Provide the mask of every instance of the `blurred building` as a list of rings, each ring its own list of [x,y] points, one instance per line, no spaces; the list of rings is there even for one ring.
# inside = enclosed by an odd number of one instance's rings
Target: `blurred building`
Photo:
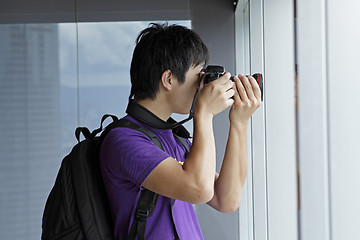
[[[39,224],[46,199],[56,175],[54,164],[59,166],[60,138],[60,100],[58,34],[57,24],[8,24],[0,26],[0,127],[1,131],[0,146],[0,239],[22,240],[27,239],[39,239],[41,231]]]

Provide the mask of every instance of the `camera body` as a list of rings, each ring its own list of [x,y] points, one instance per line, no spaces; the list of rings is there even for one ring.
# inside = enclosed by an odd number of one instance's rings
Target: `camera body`
[[[224,75],[225,71],[223,66],[213,65],[208,65],[205,69],[201,70],[204,72],[204,84],[206,84],[214,80],[219,78]],[[256,73],[252,75],[257,82],[260,88],[261,94],[261,99],[263,102],[263,78],[262,74],[258,73]],[[233,80],[233,76],[229,79]]]

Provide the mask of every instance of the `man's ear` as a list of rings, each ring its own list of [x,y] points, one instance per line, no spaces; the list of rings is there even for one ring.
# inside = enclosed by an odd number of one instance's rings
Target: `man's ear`
[[[163,87],[167,90],[171,90],[174,82],[173,82],[172,78],[173,76],[171,70],[166,70],[162,73],[161,78],[161,83]]]

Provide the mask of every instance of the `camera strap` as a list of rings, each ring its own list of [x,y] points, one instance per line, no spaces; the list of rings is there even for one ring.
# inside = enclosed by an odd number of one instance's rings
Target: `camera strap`
[[[130,99],[126,110],[126,113],[137,120],[142,122],[152,127],[159,129],[172,129],[172,132],[178,136],[185,138],[191,138],[190,134],[186,129],[186,128],[177,122],[172,118],[170,118],[165,122],[150,111],[141,105],[135,102],[134,99]]]

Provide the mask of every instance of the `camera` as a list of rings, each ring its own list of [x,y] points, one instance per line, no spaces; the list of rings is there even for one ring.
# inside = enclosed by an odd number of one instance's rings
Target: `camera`
[[[225,71],[223,66],[213,65],[208,65],[205,69],[201,70],[204,72],[204,84],[206,84],[210,82],[223,76]],[[261,94],[261,101],[263,101],[263,78],[262,74],[258,73],[256,73],[251,76],[257,81],[257,82],[260,88]],[[233,80],[233,76],[229,79]]]

